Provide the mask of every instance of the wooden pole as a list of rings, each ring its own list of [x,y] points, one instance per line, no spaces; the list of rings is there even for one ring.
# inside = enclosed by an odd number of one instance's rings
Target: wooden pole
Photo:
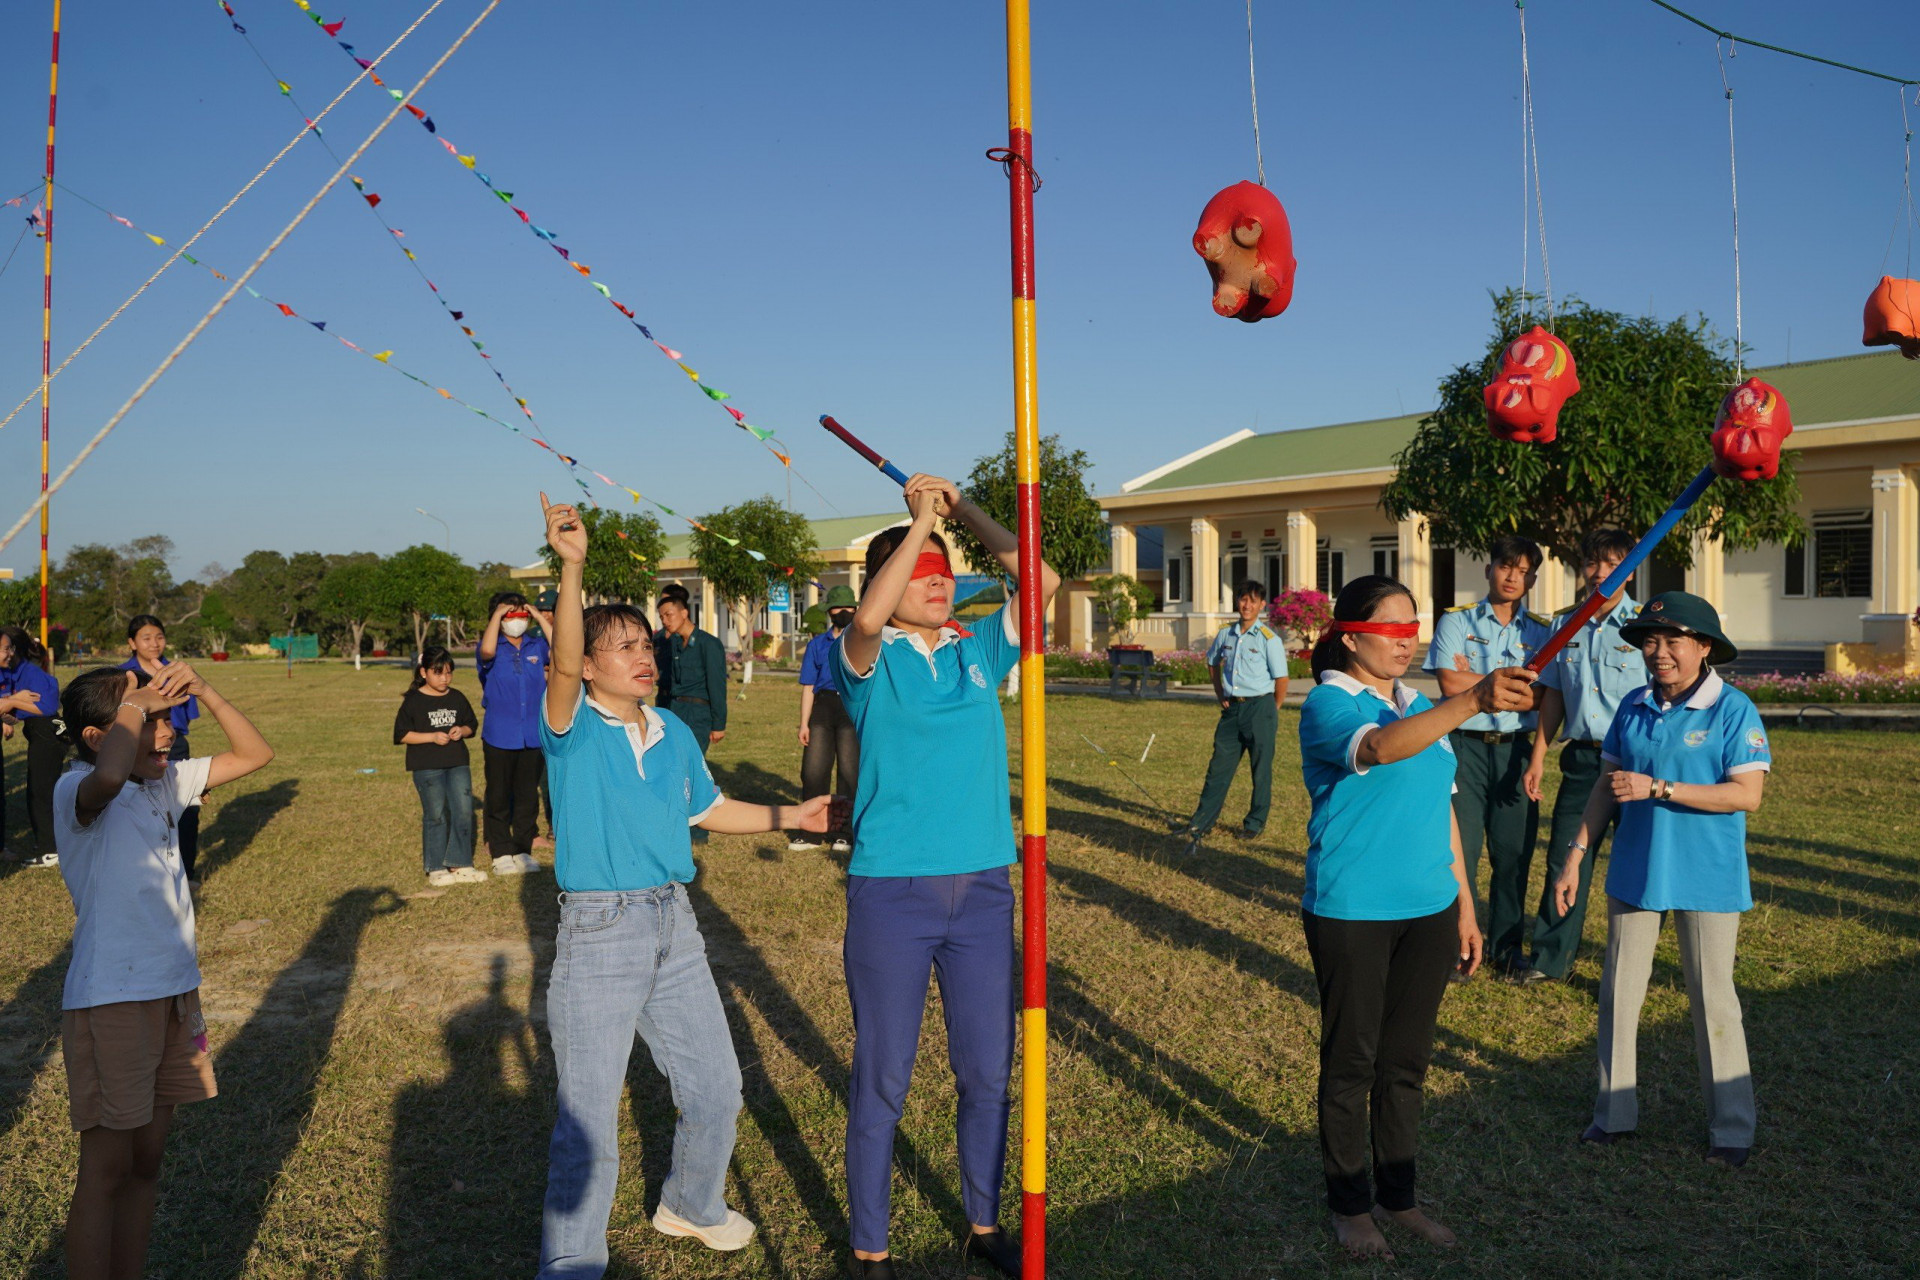
[[[43,500],[40,515],[40,608],[39,635],[42,646],[49,646],[49,553],[50,503],[45,500],[49,488],[50,454],[51,317],[53,293],[53,262],[55,135],[61,27],[61,0],[53,0],[47,134],[42,212],[43,254],[43,298],[41,408],[41,462],[40,487]]]

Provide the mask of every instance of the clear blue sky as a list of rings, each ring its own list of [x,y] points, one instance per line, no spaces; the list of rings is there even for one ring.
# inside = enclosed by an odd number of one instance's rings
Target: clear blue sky
[[[443,130],[760,425],[778,429],[826,502],[796,481],[792,501],[811,515],[885,510],[897,494],[814,425],[828,411],[907,467],[963,474],[1010,426],[1006,183],[980,153],[1005,139],[1003,31],[993,4],[683,5],[506,1],[420,100]],[[1520,227],[1517,23],[1510,0],[1308,6],[1255,0],[1268,182],[1290,210],[1300,268],[1291,311],[1253,327],[1215,317],[1189,234],[1206,198],[1252,172],[1242,6],[1230,0],[1172,6],[1040,2],[1035,30],[1042,426],[1093,455],[1100,491],[1223,434],[1378,417],[1429,406],[1437,380],[1487,341],[1487,290],[1518,283]],[[180,575],[257,548],[388,551],[443,535],[415,506],[444,516],[464,557],[526,562],[540,534],[534,491],[568,488],[557,462],[242,295],[55,501],[54,549],[163,531],[176,540]],[[1641,0],[1536,0],[1528,9],[1554,287],[1600,306],[1733,322],[1725,114],[1711,37]],[[562,449],[695,513],[787,486],[785,473],[404,117],[357,169]],[[1758,362],[1850,353],[1896,217],[1902,143],[1896,87],[1745,48],[1735,58],[1747,339]],[[67,7],[58,164],[63,182],[177,243],[299,128],[299,119],[212,0],[164,6],[105,0]],[[262,290],[504,417],[513,408],[344,183],[255,280]],[[180,265],[55,384],[56,472],[218,294],[216,281]],[[1827,5],[1693,0],[1704,17],[1756,37],[1920,77],[1920,8],[1904,0]],[[69,350],[160,261],[149,244],[61,196],[55,358]],[[21,2],[0,17],[0,199],[35,185],[43,142],[47,4]],[[199,246],[205,261],[239,271],[331,170],[333,161],[305,142]],[[355,70],[289,0],[233,0],[254,41],[314,110]],[[39,328],[37,244],[29,238],[0,282],[0,413],[36,384]],[[0,431],[0,529],[30,503],[38,482],[37,410]],[[316,6],[365,52],[382,47],[415,12],[411,4],[326,0]],[[482,5],[449,0],[389,67],[408,85]],[[327,135],[344,153],[390,103],[369,88],[329,117]],[[30,532],[0,553],[0,565],[31,571]],[[20,210],[3,211],[0,256],[12,245]]]

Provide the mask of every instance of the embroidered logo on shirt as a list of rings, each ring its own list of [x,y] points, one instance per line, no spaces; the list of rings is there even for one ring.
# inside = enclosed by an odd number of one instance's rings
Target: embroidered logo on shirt
[[[1705,744],[1708,739],[1709,735],[1707,730],[1694,730],[1687,732],[1684,736],[1685,745],[1691,748],[1697,748]]]
[[[1767,749],[1767,740],[1762,730],[1758,728],[1753,728],[1748,731],[1746,738],[1747,744],[1752,751],[1763,751]]]
[[[690,808],[691,802],[691,783],[689,778],[683,779],[684,798],[686,803]]]
[[[1438,739],[1438,744],[1447,754],[1454,754],[1454,750],[1448,738],[1444,736]]]
[[[977,687],[984,689],[988,687],[988,682],[982,670],[978,664],[969,664],[969,675],[972,681]]]

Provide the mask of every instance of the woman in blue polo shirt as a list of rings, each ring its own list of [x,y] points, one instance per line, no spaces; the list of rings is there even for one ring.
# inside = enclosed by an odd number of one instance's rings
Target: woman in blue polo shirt
[[[1708,1161],[1733,1168],[1745,1164],[1755,1128],[1754,1098],[1741,1011],[1732,976],[1740,914],[1753,906],[1745,846],[1747,813],[1758,811],[1771,762],[1769,742],[1754,703],[1711,669],[1738,657],[1710,603],[1683,591],[1656,596],[1619,634],[1640,648],[1652,681],[1622,703],[1602,745],[1603,767],[1553,893],[1564,912],[1578,891],[1578,866],[1593,833],[1618,816],[1607,882],[1608,939],[1599,998],[1598,1054],[1599,1086],[1593,1121],[1581,1139],[1602,1145],[1618,1140],[1637,1126],[1637,1029],[1664,913],[1672,912],[1688,993],[1709,1123]]]
[[[4,714],[19,722],[26,749],[28,806],[34,851],[23,859],[26,866],[51,867],[58,865],[53,815],[53,790],[66,761],[68,745],[55,726],[59,708],[59,684],[51,672],[52,664],[46,649],[21,626],[0,627],[0,698],[11,699],[13,704]],[[37,696],[37,704],[18,695],[29,693]]]
[[[857,1280],[892,1280],[888,1235],[893,1145],[914,1063],[932,970],[939,982],[958,1097],[956,1124],[964,1207],[971,1227],[962,1249],[1013,1276],[1020,1272],[1020,1249],[997,1225],[1006,1148],[1016,996],[1012,889],[1007,869],[1014,852],[1007,779],[1007,745],[997,686],[1019,660],[1018,594],[969,633],[951,621],[955,575],[934,524],[939,515],[959,520],[1011,574],[1018,572],[1018,540],[942,479],[915,474],[904,488],[913,522],[878,533],[867,546],[865,597],[833,649],[842,695],[860,738],[843,955],[855,1025],[846,1156],[853,1255],[850,1268]],[[1049,602],[1059,586],[1056,573],[1044,564],[1038,589]]]
[[[130,658],[122,664],[122,669],[143,671],[156,678],[168,663],[164,655],[167,640],[165,626],[158,616],[141,613],[131,618],[126,629]],[[177,826],[182,865],[190,885],[199,885],[196,867],[201,805],[193,804],[181,811]],[[169,754],[170,762],[191,759],[189,736],[192,722],[200,715],[197,699],[189,695],[184,703],[172,708],[169,719],[174,731]]]
[[[1456,764],[1447,735],[1473,715],[1527,709],[1533,705],[1532,673],[1514,667],[1497,670],[1437,706],[1399,680],[1418,653],[1419,617],[1409,590],[1391,578],[1367,575],[1344,586],[1335,605],[1333,623],[1314,648],[1310,665],[1318,683],[1304,702],[1299,729],[1304,777],[1311,805],[1302,918],[1320,997],[1322,1019],[1318,1111],[1328,1205],[1337,1240],[1355,1255],[1392,1257],[1375,1219],[1400,1225],[1431,1242],[1450,1246],[1456,1237],[1416,1208],[1414,1189],[1416,1131],[1439,1005],[1452,972],[1471,974],[1482,959],[1482,945],[1451,800]]]

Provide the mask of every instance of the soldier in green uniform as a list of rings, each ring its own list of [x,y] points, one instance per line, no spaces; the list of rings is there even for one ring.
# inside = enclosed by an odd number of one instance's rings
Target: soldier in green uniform
[[[1176,827],[1176,834],[1188,839],[1186,853],[1192,854],[1220,814],[1241,756],[1250,756],[1253,798],[1240,832],[1246,839],[1262,833],[1270,810],[1272,768],[1279,709],[1288,691],[1287,653],[1280,635],[1260,619],[1267,599],[1263,585],[1250,579],[1237,585],[1236,603],[1240,621],[1219,630],[1206,655],[1221,713],[1214,736],[1213,752],[1198,805],[1191,819]]]
[[[1647,671],[1638,646],[1625,640],[1619,632],[1639,614],[1640,606],[1621,589],[1540,673],[1539,726],[1524,781],[1529,797],[1539,802],[1548,743],[1560,731],[1566,744],[1560,755],[1562,780],[1553,808],[1547,852],[1546,884],[1533,930],[1531,963],[1516,979],[1527,984],[1566,977],[1581,939],[1591,880],[1607,827],[1589,833],[1590,844],[1580,862],[1577,896],[1571,911],[1562,914],[1554,902],[1553,887],[1567,864],[1570,844],[1576,840],[1592,788],[1602,770],[1601,744],[1625,696],[1647,685]],[[1622,529],[1596,529],[1582,539],[1581,558],[1587,593],[1594,593],[1631,550],[1635,539]],[[1555,632],[1571,607],[1554,616]]]
[[[659,709],[671,711],[689,727],[703,755],[725,737],[728,707],[725,651],[717,637],[695,627],[686,601],[673,594],[662,595],[656,607],[663,633],[656,641],[662,646],[655,659],[662,676],[656,700]],[[692,832],[695,843],[705,843],[705,832],[697,828]]]
[[[1523,778],[1532,754],[1535,712],[1509,712],[1473,715],[1448,736],[1458,762],[1453,805],[1460,832],[1469,886],[1475,885],[1482,842],[1488,851],[1490,870],[1485,954],[1492,965],[1511,972],[1524,968],[1527,881],[1538,824],[1538,806],[1525,790]],[[1489,546],[1488,594],[1480,603],[1448,609],[1436,623],[1425,669],[1439,680],[1443,697],[1469,690],[1483,675],[1502,668],[1519,667],[1550,637],[1547,618],[1522,610],[1521,601],[1534,584],[1541,561],[1539,545],[1521,536],[1506,536]]]

